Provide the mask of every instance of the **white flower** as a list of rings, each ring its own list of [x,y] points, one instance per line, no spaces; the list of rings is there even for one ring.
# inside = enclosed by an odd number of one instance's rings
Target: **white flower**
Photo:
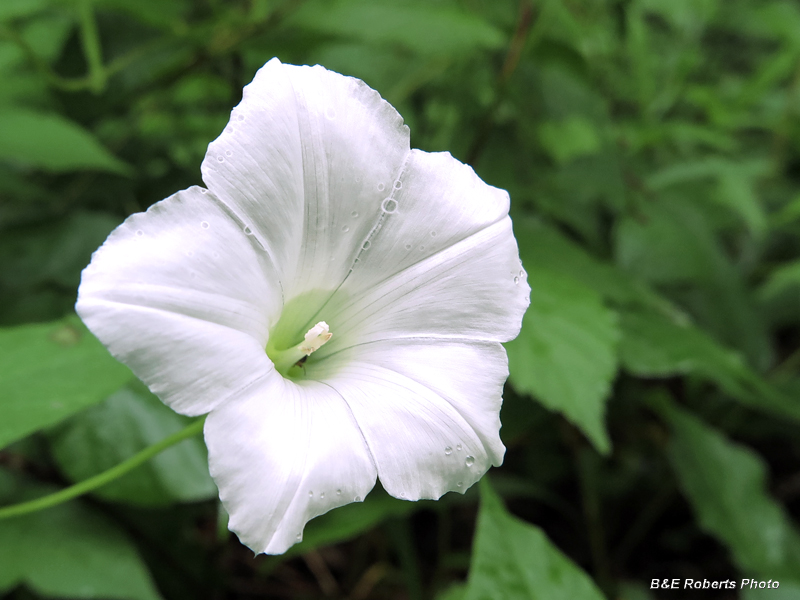
[[[507,192],[489,186],[449,154],[410,150],[408,129],[394,109],[363,82],[316,67],[291,67],[273,59],[258,72],[220,137],[210,145],[201,169],[208,190],[192,186],[127,219],[94,255],[82,278],[76,309],[93,333],[168,405],[184,415],[209,414],[204,429],[210,468],[230,517],[230,528],[255,552],[281,553],[301,539],[305,522],[333,508],[363,499],[379,478],[389,494],[404,499],[438,498],[447,491],[465,491],[492,465],[501,465],[505,449],[499,438],[501,394],[508,372],[503,342],[516,337],[530,295],[509,220]]]

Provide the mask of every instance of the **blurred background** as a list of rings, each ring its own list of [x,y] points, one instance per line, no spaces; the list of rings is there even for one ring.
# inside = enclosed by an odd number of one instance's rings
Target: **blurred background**
[[[111,230],[128,216],[200,180],[200,162],[258,68],[275,55],[288,64],[317,64],[362,79],[397,108],[411,129],[412,148],[449,152],[511,195],[515,230],[533,293],[521,336],[508,346],[511,373],[502,413],[506,464],[487,475],[488,486],[433,502],[403,503],[376,489],[365,502],[334,511],[309,523],[304,541],[282,557],[255,556],[226,530],[200,437],[188,440],[106,487],[60,507],[0,522],[0,596],[13,600],[48,598],[182,599],[313,598],[440,600],[503,598],[654,600],[659,598],[800,599],[800,113],[800,1],[782,0],[1,0],[0,5],[0,477],[0,505],[36,497],[99,473],[185,426],[87,333],[72,312],[81,270]],[[650,590],[652,579],[736,580],[736,589]],[[779,589],[741,589],[742,578],[780,581]]]

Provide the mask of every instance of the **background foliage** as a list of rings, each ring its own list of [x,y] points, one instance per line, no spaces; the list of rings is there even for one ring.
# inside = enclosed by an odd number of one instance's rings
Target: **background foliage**
[[[412,129],[412,145],[429,151],[448,150],[512,196],[512,217],[533,292],[521,337],[508,345],[511,373],[502,415],[507,461],[465,495],[449,494],[440,503],[396,501],[377,489],[365,503],[336,510],[310,523],[304,542],[282,557],[255,557],[226,531],[200,439],[188,440],[97,493],[54,509],[0,522],[0,593],[6,598],[218,599],[265,597],[508,599],[800,598],[800,220],[800,3],[784,0],[2,0],[0,15],[0,448],[0,504],[18,501],[96,474],[184,426],[105,352],[72,314],[80,272],[105,236],[126,216],[200,180],[199,164],[256,70],[274,55],[286,63],[317,64],[363,79],[397,107]],[[651,578],[740,579],[780,580],[780,591],[649,591]]]

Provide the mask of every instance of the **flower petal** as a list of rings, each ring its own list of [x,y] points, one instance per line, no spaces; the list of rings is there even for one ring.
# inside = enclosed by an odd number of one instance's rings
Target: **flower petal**
[[[320,382],[293,383],[274,373],[211,412],[205,424],[205,438],[208,446],[210,471],[216,482],[224,505],[230,516],[229,528],[236,532],[242,542],[258,553],[280,554],[302,539],[302,531],[307,521],[336,507],[363,499],[376,483],[376,470],[361,433],[347,405],[335,390]]]
[[[226,398],[269,373],[273,368],[264,351],[270,325],[280,314],[281,296],[269,258],[252,238],[245,235],[224,207],[207,191],[194,186],[154,205],[147,212],[132,215],[112,233],[83,272],[76,310],[92,332],[166,403],[179,412],[192,415],[206,413]]]
[[[274,259],[287,301],[319,286],[321,282],[333,282],[330,292],[345,278],[360,247],[381,214],[381,202],[391,188],[409,152],[409,133],[399,114],[373,90],[359,80],[334,73],[323,68],[283,65],[275,58],[258,71],[254,80],[244,90],[244,100],[232,111],[231,120],[219,138],[211,144],[202,166],[203,178],[211,190],[248,226]],[[328,297],[319,295],[320,304]]]
[[[390,494],[404,499],[438,498],[448,491],[465,491],[484,474],[491,464],[500,466],[505,450],[499,437],[499,411],[503,384],[508,374],[505,351],[499,343],[463,344],[458,342],[393,340],[353,347],[309,368],[307,376],[321,379],[342,395],[353,412],[376,463],[381,482]]]

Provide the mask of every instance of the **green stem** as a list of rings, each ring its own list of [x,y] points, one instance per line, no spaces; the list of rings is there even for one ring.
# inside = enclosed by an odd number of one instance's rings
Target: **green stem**
[[[98,93],[102,92],[105,86],[106,80],[106,72],[103,64],[100,40],[91,0],[81,0],[80,6],[81,41],[85,57],[88,64],[88,75],[92,91]]]
[[[5,507],[0,508],[0,520],[22,515],[52,507],[96,489],[116,479],[139,466],[166,449],[186,439],[194,436],[202,432],[205,419],[202,417],[185,428],[144,449],[138,453],[112,468],[88,479],[49,495],[33,500]]]

